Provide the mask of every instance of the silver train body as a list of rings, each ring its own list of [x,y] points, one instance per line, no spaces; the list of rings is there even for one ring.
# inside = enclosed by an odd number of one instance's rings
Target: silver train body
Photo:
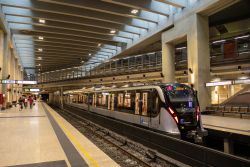
[[[66,97],[66,103],[73,103],[70,105],[75,105],[89,111],[109,117],[146,127],[154,130],[161,131],[185,139],[192,139],[196,142],[202,142],[202,137],[206,135],[206,131],[202,127],[201,119],[198,102],[196,95],[192,88],[191,88],[186,85],[174,83],[175,84],[170,84],[146,86],[122,88],[116,88],[108,90],[83,91],[77,94],[68,96],[68,100]],[[185,93],[182,95],[177,95],[181,97],[179,98],[175,95]],[[104,95],[106,99],[104,103]],[[178,109],[174,106],[180,107]],[[176,96],[171,98],[172,95]],[[186,96],[185,98],[181,96]],[[189,106],[185,108],[188,104]]]

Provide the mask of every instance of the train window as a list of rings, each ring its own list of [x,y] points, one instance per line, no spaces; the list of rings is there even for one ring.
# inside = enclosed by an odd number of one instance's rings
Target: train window
[[[115,94],[111,94],[111,111],[114,111],[115,105],[115,101],[116,97],[115,99]]]
[[[111,110],[111,94],[109,94],[108,97],[108,110]]]
[[[118,93],[118,107],[123,107],[123,93]]]
[[[106,105],[108,93],[102,93],[102,103],[100,104],[105,105]]]
[[[93,99],[92,106],[95,107],[96,107],[96,103],[97,97],[95,96],[97,96],[95,92],[93,95]]]
[[[142,115],[147,115],[148,109],[148,93],[146,92],[147,93],[143,93],[142,96]]]
[[[131,107],[131,93],[126,93],[125,96],[124,103],[124,107],[129,108]]]
[[[102,105],[102,97],[103,97],[101,93],[98,93],[97,96],[97,104],[95,105],[100,106]]]
[[[150,113],[152,117],[153,117],[157,116],[160,110],[160,102],[161,102],[159,97],[158,94],[157,90],[153,90],[150,94],[151,99],[152,103],[151,101],[151,106]]]
[[[135,114],[140,114],[140,93],[136,93],[135,100]]]

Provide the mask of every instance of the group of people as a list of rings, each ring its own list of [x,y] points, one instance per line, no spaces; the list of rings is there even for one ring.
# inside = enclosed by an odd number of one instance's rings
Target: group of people
[[[27,96],[23,96],[19,98],[18,102],[20,106],[20,109],[18,110],[22,110],[24,107],[26,109],[28,107],[28,103],[30,107],[31,110],[34,104],[34,100],[32,96],[26,97]]]

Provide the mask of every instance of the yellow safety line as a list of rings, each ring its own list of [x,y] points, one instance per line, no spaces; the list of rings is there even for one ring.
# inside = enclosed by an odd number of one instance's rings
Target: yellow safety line
[[[100,167],[100,165],[96,162],[97,161],[93,159],[82,146],[73,136],[66,128],[60,120],[48,109],[48,110],[53,117],[56,121],[66,134],[69,138],[77,147],[85,156],[92,164],[95,167]]]

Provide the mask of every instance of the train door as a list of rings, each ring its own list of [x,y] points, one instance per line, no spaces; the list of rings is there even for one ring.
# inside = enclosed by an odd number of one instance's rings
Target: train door
[[[140,93],[136,93],[135,100],[135,114],[139,115],[140,113]]]
[[[95,96],[97,96],[95,92],[93,95],[93,98],[92,107],[96,107],[96,103],[97,97]]]
[[[115,105],[115,94],[113,92],[111,95],[111,111],[114,111]]]
[[[148,91],[142,91],[141,96],[141,113],[140,120],[140,124],[144,126],[149,126],[150,124],[150,118],[148,116],[148,105],[150,102],[148,100],[149,95]]]
[[[160,117],[159,118],[160,108],[161,110],[160,105],[160,99],[158,93],[159,92],[155,89],[152,89],[150,92],[149,98],[150,102],[149,106],[148,104],[149,110],[149,114],[148,114],[150,119],[149,123],[151,128],[158,129],[159,125],[159,121]]]
[[[108,94],[108,110],[111,110],[111,94]]]

